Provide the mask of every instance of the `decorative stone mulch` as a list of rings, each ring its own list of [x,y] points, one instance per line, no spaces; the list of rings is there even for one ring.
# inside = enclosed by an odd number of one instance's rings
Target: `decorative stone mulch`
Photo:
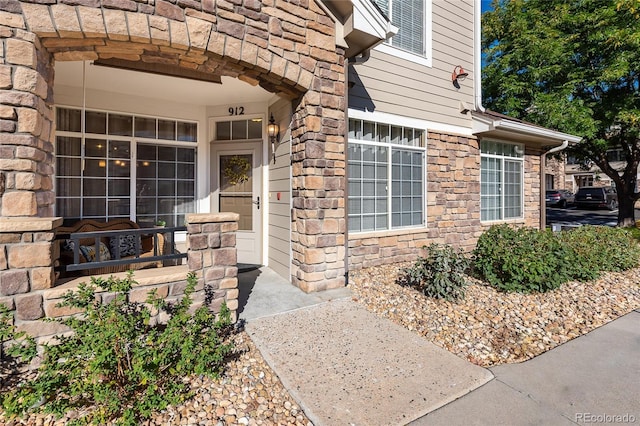
[[[192,389],[195,393],[195,397],[178,407],[171,407],[143,424],[149,426],[199,425],[282,425],[313,426],[289,394],[275,374],[267,364],[246,333],[242,332],[234,336],[237,355],[227,367],[222,378],[218,380],[196,377],[191,380]],[[31,415],[28,419],[8,420],[0,416],[0,424],[8,426],[26,425],[35,426],[63,426],[79,414],[71,413],[65,417],[57,420],[51,415]]]
[[[369,310],[422,335],[432,342],[473,363],[485,367],[505,363],[521,362],[534,357],[565,342],[588,332],[640,307],[640,268],[620,273],[606,273],[598,280],[586,283],[570,282],[551,292],[539,294],[502,293],[470,277],[465,299],[455,302],[431,299],[414,289],[396,284],[396,279],[402,268],[411,264],[396,264],[365,269],[350,274],[350,285],[355,299]]]
[[[424,336],[429,340],[459,356],[481,366],[524,361],[602,325],[640,307],[640,269],[619,273],[608,273],[598,280],[587,283],[570,282],[550,293],[525,295],[512,293],[501,293],[470,277],[465,299],[457,302],[429,299],[414,289],[400,286],[395,281],[402,268],[410,264],[397,264],[360,270],[352,273],[350,286],[355,300],[370,310]],[[292,425],[309,426],[311,423],[264,360],[246,333],[242,332],[234,336],[239,355],[228,365],[223,377],[218,381],[195,377],[191,382],[196,396],[183,405],[159,413],[145,424],[150,426],[189,425]],[[6,426],[29,425],[38,426],[63,425],[78,414],[56,420],[51,416],[34,415],[24,420],[0,419]]]

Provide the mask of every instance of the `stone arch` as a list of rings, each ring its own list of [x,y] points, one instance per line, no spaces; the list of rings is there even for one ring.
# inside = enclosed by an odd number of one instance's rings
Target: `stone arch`
[[[291,119],[292,169],[292,281],[307,291],[344,286],[345,202],[345,85],[344,50],[335,44],[334,23],[314,0],[281,1],[277,0],[160,0],[150,3],[127,0],[76,0],[43,4],[29,1],[3,2],[0,6],[0,38],[6,53],[0,60],[0,180],[0,216],[51,217],[55,198],[52,179],[55,161],[53,146],[53,65],[56,60],[91,60],[122,61],[133,64],[155,64],[214,75],[237,77],[294,101],[294,113]]]

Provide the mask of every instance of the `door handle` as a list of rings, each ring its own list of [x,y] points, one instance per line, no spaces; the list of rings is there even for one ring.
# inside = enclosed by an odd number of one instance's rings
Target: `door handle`
[[[257,196],[255,201],[254,199],[252,202],[252,203],[256,205],[258,210],[260,209],[260,196]]]

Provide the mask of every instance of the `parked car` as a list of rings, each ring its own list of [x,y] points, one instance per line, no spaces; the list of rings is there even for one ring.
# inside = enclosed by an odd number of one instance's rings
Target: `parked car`
[[[612,211],[618,208],[618,196],[615,187],[580,187],[575,196],[575,203],[578,208],[591,207],[605,207]]]
[[[574,204],[575,198],[574,194],[567,190],[559,190],[553,189],[546,191],[546,206],[556,206],[562,208],[564,208],[571,204]]]

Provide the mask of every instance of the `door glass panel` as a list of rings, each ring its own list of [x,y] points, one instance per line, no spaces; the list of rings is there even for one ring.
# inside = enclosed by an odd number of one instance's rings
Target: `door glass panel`
[[[240,155],[221,155],[219,171],[220,193],[219,198],[220,212],[234,212],[240,214],[239,225],[239,230],[244,230],[249,231],[253,229],[253,198],[252,187],[253,183],[252,174],[252,166],[253,160],[251,154],[244,154]]]

